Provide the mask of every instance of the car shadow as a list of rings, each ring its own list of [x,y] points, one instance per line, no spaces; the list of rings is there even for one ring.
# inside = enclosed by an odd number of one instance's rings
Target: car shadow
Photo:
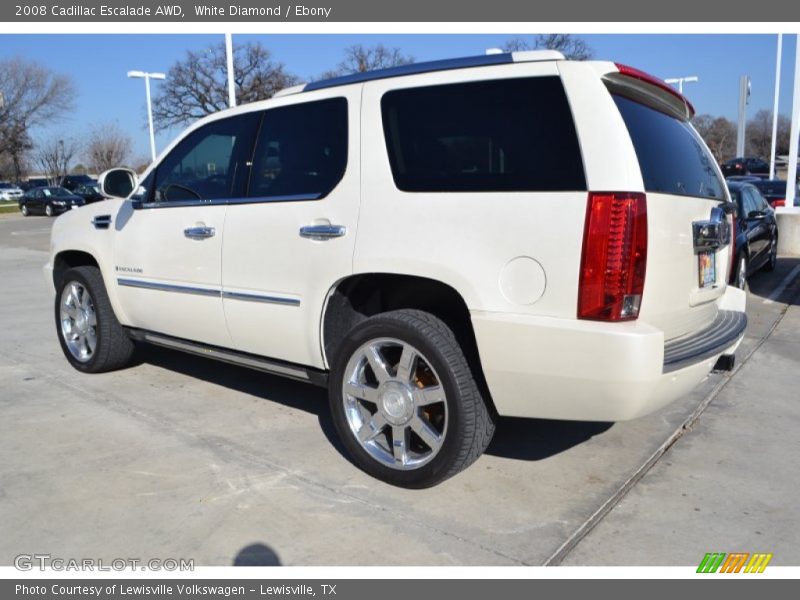
[[[603,422],[567,421],[506,417],[501,417],[498,421],[494,437],[486,452],[492,456],[525,461],[538,461],[554,456],[581,444],[611,428],[613,423]]]
[[[249,395],[309,413],[317,416],[321,431],[341,456],[352,463],[337,435],[329,410],[326,389],[234,365],[155,346],[146,346],[140,354],[140,361]],[[566,451],[609,429],[614,423],[596,422],[566,421],[503,417],[498,419],[495,435],[486,453],[498,457],[518,460],[535,461],[542,460]]]
[[[241,549],[237,554],[233,562],[233,566],[281,566],[280,558],[274,550],[268,546],[262,543],[253,543]]]
[[[768,272],[763,269],[755,273],[748,278],[748,285],[750,294],[765,299],[771,299],[772,301],[794,305],[800,304],[800,272],[796,273],[792,279],[775,297],[771,297],[779,287],[800,264],[800,257],[779,257],[774,271]]]

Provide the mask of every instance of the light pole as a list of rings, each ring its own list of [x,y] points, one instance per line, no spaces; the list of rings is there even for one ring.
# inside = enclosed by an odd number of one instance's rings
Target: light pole
[[[150,138],[151,156],[154,162],[156,158],[156,153],[152,109],[150,85],[150,79],[163,80],[167,78],[164,73],[154,73],[139,71],[128,71],[127,76],[130,78],[143,78],[145,81],[146,97]]]
[[[782,33],[779,33],[777,43],[776,69],[775,74],[775,85],[771,146],[770,169],[770,173],[769,177],[772,181],[775,177],[776,147],[779,104],[781,68],[782,56]]]
[[[698,82],[700,77],[694,76],[686,76],[688,77],[671,78],[665,79],[665,82],[669,84],[678,84],[678,89],[679,93],[683,94],[683,84],[690,82]]]
[[[236,107],[236,101],[234,75],[234,58],[233,51],[232,34],[228,33],[225,34],[226,48],[227,78],[229,102],[229,107]]]

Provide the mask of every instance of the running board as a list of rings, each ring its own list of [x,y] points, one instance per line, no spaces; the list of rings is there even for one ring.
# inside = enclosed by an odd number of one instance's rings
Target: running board
[[[328,372],[283,361],[275,360],[255,355],[203,344],[135,328],[127,328],[130,337],[135,340],[208,358],[215,360],[309,383],[326,388],[328,381]]]

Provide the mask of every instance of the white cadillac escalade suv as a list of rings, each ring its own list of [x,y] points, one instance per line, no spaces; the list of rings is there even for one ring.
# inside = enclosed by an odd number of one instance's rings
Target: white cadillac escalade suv
[[[354,462],[373,476],[402,487],[426,487],[450,477],[477,459],[491,441],[497,416],[613,421],[642,416],[691,391],[724,355],[729,365],[746,326],[744,291],[726,286],[730,264],[730,200],[718,166],[690,123],[693,106],[663,82],[632,68],[608,62],[570,62],[552,50],[485,56],[418,64],[317,82],[285,90],[272,99],[223,111],[200,120],[179,137],[141,177],[120,168],[103,174],[103,190],[114,199],[68,212],[55,222],[46,277],[54,288],[56,330],[66,358],[77,370],[90,373],[122,368],[130,362],[136,345],[156,344],[327,386],[335,426]]]

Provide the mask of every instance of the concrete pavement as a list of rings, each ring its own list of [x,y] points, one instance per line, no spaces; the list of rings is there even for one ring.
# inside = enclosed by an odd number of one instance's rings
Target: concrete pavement
[[[346,460],[332,431],[323,390],[191,356],[153,349],[142,364],[121,372],[90,376],[75,373],[63,358],[55,336],[51,301],[40,273],[48,245],[49,219],[16,217],[0,220],[0,268],[5,308],[0,313],[0,457],[0,564],[11,564],[16,554],[42,552],[64,557],[194,558],[197,565],[231,565],[247,549],[248,561],[292,565],[445,565],[542,564],[550,560],[604,565],[604,527],[630,499],[640,494],[677,515],[670,525],[650,517],[628,532],[624,544],[671,564],[695,564],[703,535],[696,530],[697,542],[681,544],[681,535],[670,537],[671,553],[658,553],[666,528],[684,522],[667,502],[671,485],[651,495],[645,482],[699,429],[711,423],[723,395],[736,384],[764,390],[759,369],[749,368],[772,347],[762,341],[786,310],[785,300],[796,292],[797,280],[769,304],[764,302],[796,263],[782,260],[777,273],[755,277],[748,310],[751,325],[739,356],[753,355],[734,376],[713,374],[691,394],[652,416],[628,423],[607,424],[502,419],[489,452],[467,471],[432,490],[412,491],[390,487],[364,475]],[[790,457],[797,430],[793,420],[778,418],[747,430],[752,414],[736,419],[756,446],[778,445]],[[800,535],[786,527],[782,564],[800,561]],[[780,469],[771,485],[797,491],[799,474]],[[733,489],[743,472],[732,469],[719,485]],[[778,532],[783,512],[771,528],[758,523],[762,535]],[[711,514],[705,530],[729,526]],[[722,420],[726,433],[708,434],[721,444],[733,425]],[[760,462],[753,463],[763,480],[773,481]],[[630,552],[612,564],[637,564]],[[738,416],[748,404],[734,402],[729,412]],[[694,422],[693,432],[680,437],[685,423]],[[738,465],[747,472],[749,459]],[[774,410],[791,408],[782,402]]]

